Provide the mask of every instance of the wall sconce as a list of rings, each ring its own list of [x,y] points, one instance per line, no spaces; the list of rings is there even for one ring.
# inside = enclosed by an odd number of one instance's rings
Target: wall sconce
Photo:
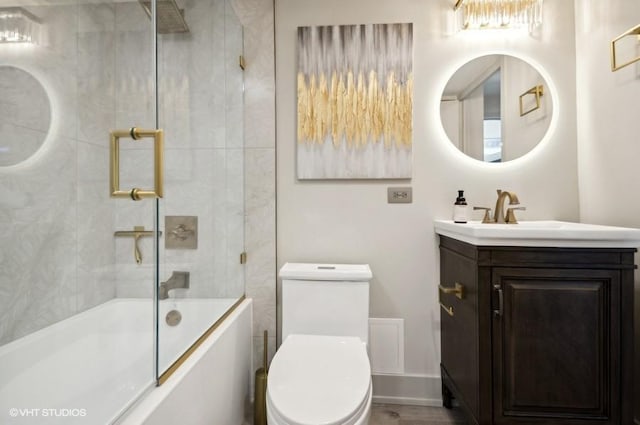
[[[6,8],[0,8],[0,43],[31,43],[38,44],[39,41],[41,21],[37,17],[21,7],[8,7]]]
[[[530,32],[537,26],[542,23],[542,12],[543,0],[457,0],[454,6],[454,11],[462,16],[460,18],[462,29],[479,29],[528,28]]]

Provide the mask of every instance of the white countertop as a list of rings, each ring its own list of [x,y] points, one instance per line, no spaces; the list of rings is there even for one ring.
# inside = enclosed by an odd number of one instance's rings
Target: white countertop
[[[484,223],[477,221],[470,221],[464,224],[456,223],[450,220],[434,220],[435,233],[480,246],[537,246],[560,247],[605,248],[640,248],[640,229],[558,221],[522,221],[517,224],[506,224]]]

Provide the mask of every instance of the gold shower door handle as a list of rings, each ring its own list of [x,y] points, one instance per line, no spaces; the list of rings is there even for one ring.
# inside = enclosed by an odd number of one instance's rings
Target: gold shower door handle
[[[114,130],[110,132],[110,193],[112,198],[129,198],[136,201],[146,198],[163,198],[164,148],[164,132],[160,129],[141,129],[133,127],[128,130]],[[152,138],[154,142],[154,189],[147,189],[133,188],[129,190],[120,190],[119,177],[120,177],[119,138],[127,137],[137,141],[146,138]]]

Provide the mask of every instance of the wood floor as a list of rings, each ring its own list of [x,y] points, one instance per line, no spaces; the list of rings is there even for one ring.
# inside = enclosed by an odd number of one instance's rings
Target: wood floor
[[[368,425],[467,425],[461,413],[455,409],[450,410],[439,407],[429,407],[386,404],[373,404],[370,419]],[[247,410],[247,416],[243,425],[253,425],[253,416],[252,409]]]
[[[373,404],[369,425],[468,425],[461,413],[455,409],[450,410],[440,407],[409,406],[405,405],[379,404]]]

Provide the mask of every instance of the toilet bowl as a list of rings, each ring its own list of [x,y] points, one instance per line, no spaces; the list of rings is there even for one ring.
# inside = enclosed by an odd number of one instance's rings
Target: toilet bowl
[[[369,299],[369,284],[372,274],[369,265],[286,263],[279,272],[282,282],[282,344],[272,360],[267,379],[266,407],[268,425],[367,425],[369,419],[372,397],[371,369],[367,352]]]
[[[289,335],[281,346],[273,360],[269,371],[267,389],[267,425],[363,425],[368,423],[371,408],[372,390],[370,365],[365,345],[358,337],[307,335]]]

